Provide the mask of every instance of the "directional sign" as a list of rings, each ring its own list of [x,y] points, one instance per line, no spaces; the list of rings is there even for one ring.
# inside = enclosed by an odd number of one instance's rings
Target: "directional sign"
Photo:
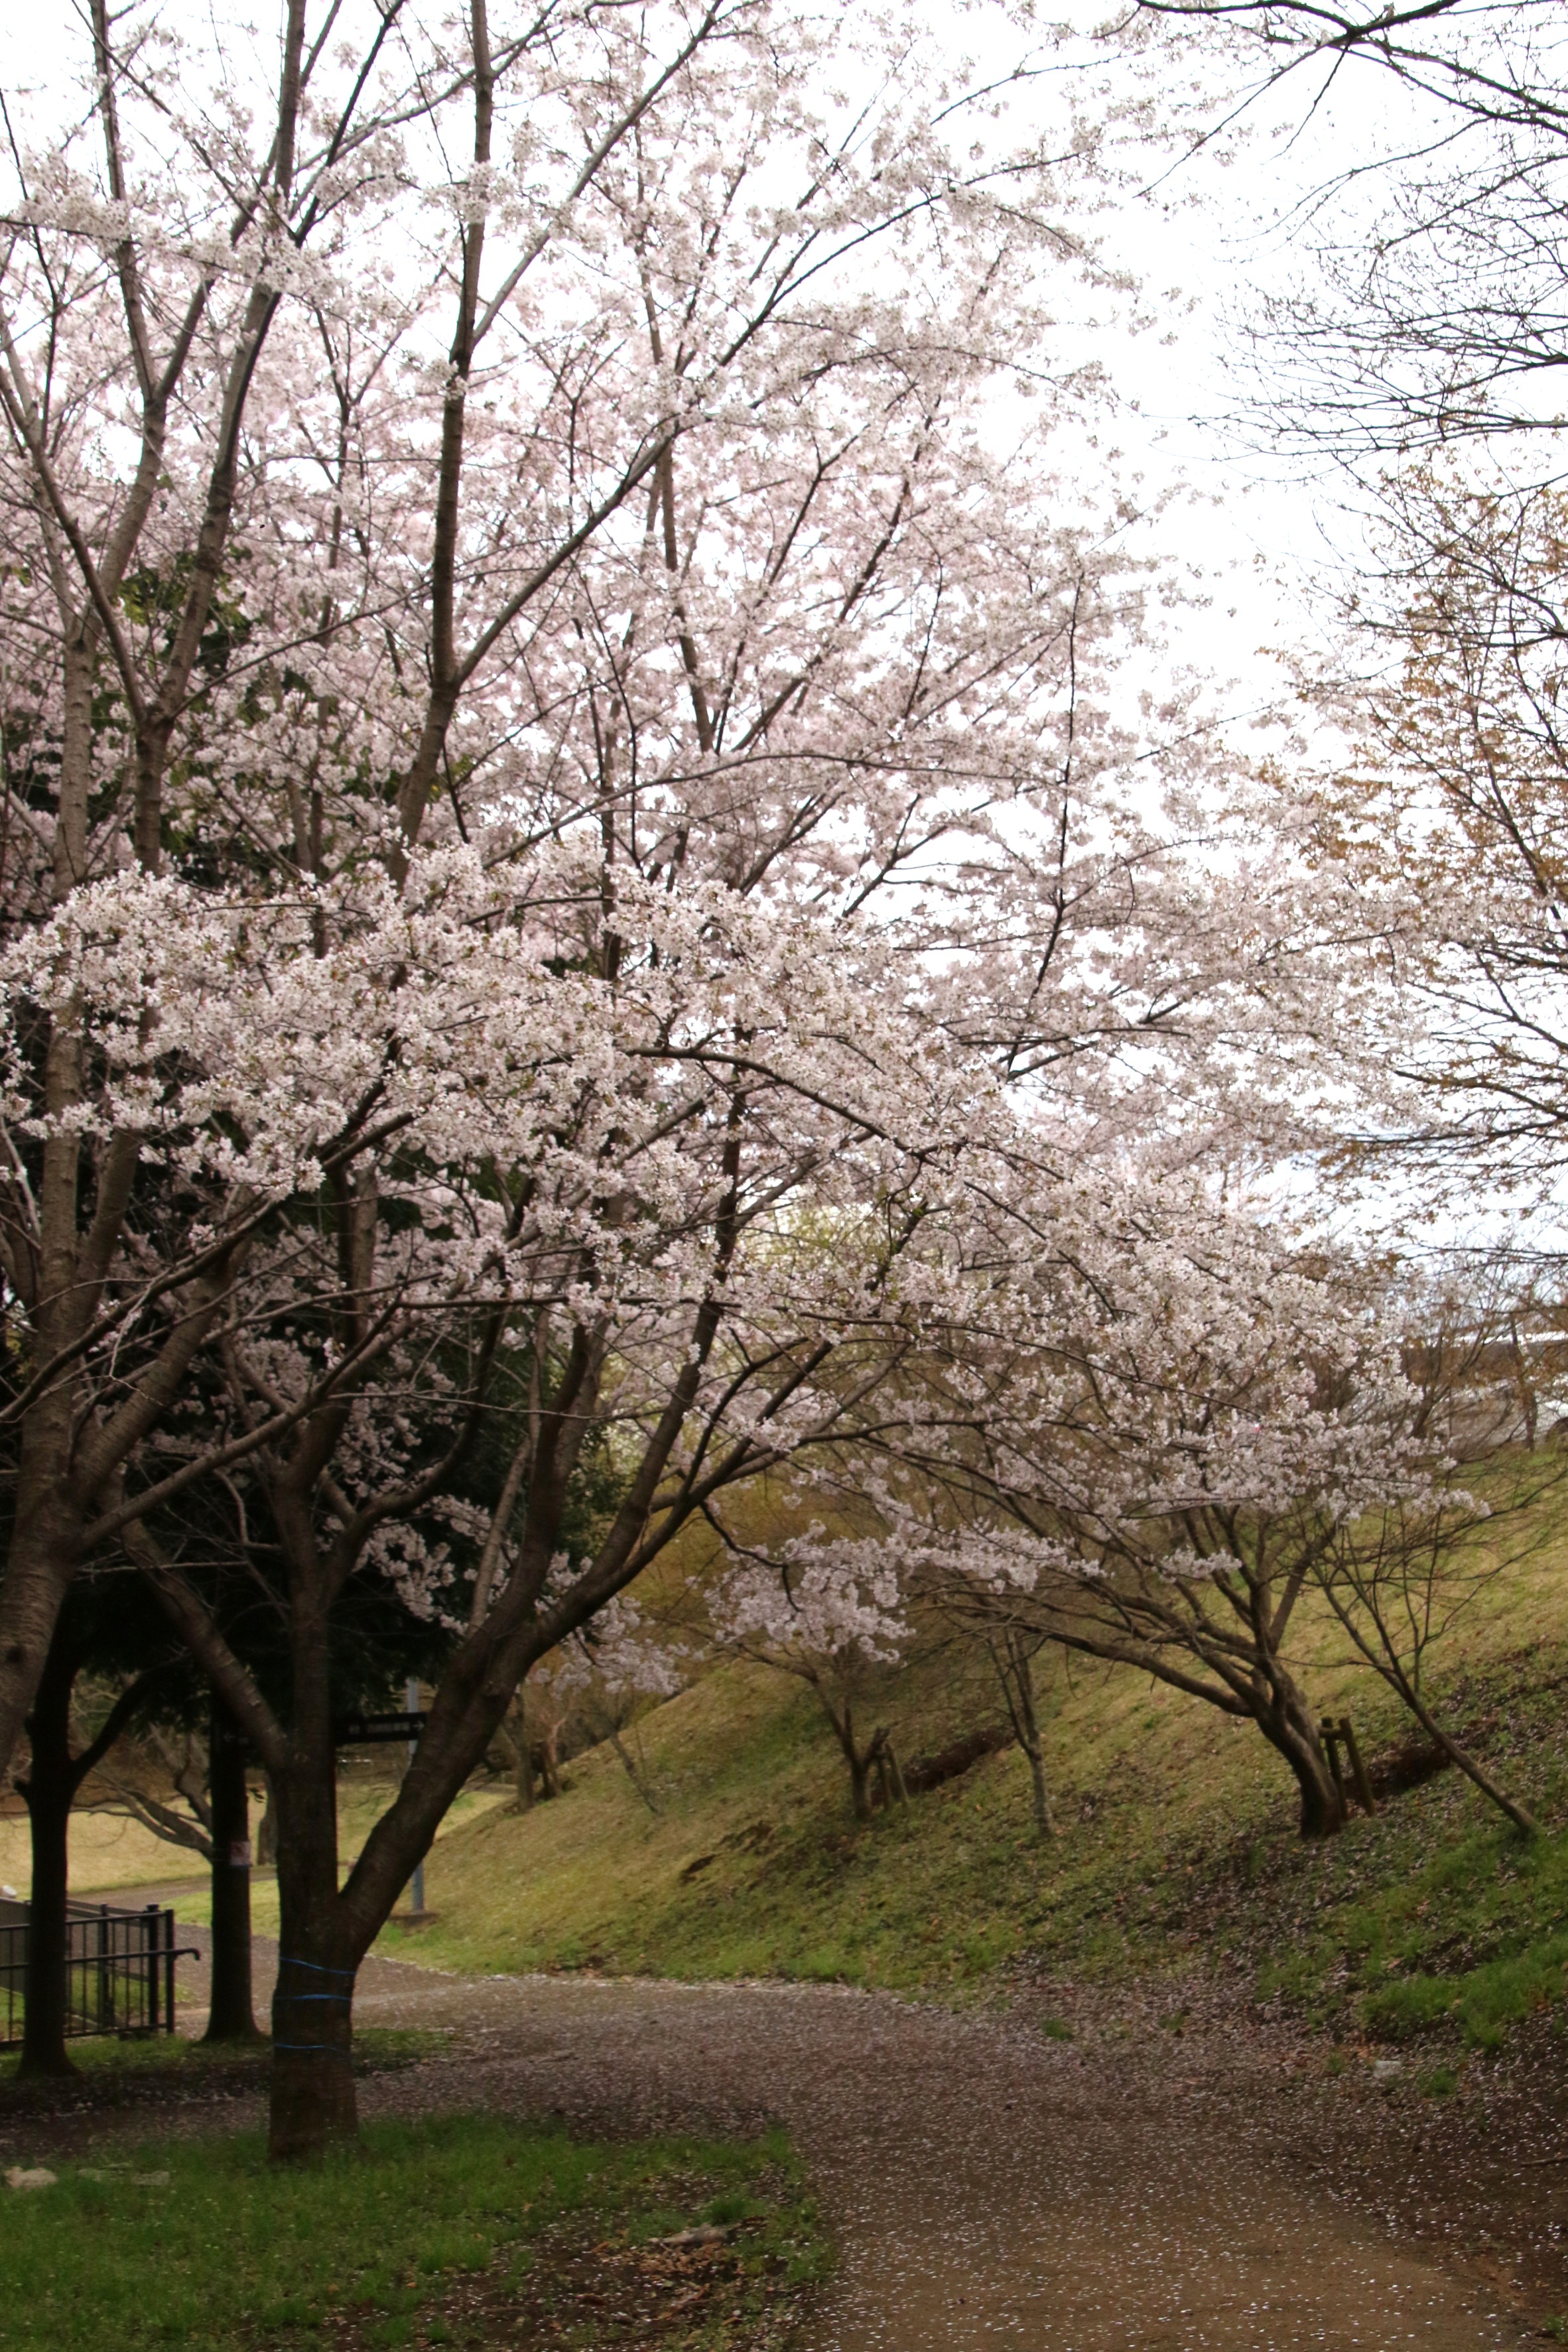
[[[423,1734],[427,1719],[426,1711],[355,1715],[338,1719],[333,1727],[334,1744],[341,1747],[416,1740]]]

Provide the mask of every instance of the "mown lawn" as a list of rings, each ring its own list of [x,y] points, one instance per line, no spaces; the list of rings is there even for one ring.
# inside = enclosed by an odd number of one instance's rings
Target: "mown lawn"
[[[8,2352],[151,2352],[151,2347],[234,2352],[267,2346],[510,2343],[521,2326],[560,2322],[563,2342],[596,2297],[588,2279],[617,2278],[632,2335],[601,2320],[595,2342],[763,2346],[779,2340],[797,2290],[823,2271],[826,2256],[816,2217],[782,2137],[745,2147],[685,2139],[610,2148],[484,2116],[370,2126],[360,2148],[304,2168],[269,2168],[256,2140],[170,2141],[59,2166],[51,2186],[0,2189],[0,2330]],[[669,2251],[670,2238],[708,2223],[710,2242]]]
[[[180,1884],[179,1907],[182,1917],[205,1920],[208,1904],[204,1883],[206,1866],[198,1853],[162,1840],[121,1811],[96,1810],[89,1803],[73,1813],[70,1835],[72,1892],[88,1899],[123,1900],[128,1890],[164,1883]],[[342,1781],[340,1834],[343,1862],[352,1863],[385,1801],[385,1780],[352,1774]],[[25,1899],[30,1880],[29,1830],[21,1805],[0,1815],[0,1885],[14,1887]],[[504,1791],[478,1788],[461,1793],[437,1834],[443,1837],[504,1799]],[[276,1888],[269,1871],[256,1874],[255,1899],[258,1913],[276,1920]]]

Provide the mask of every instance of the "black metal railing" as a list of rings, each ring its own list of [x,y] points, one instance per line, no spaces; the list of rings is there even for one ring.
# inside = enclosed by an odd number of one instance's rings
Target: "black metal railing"
[[[153,1905],[136,1911],[72,1903],[68,1906],[66,1961],[66,2032],[68,2037],[173,2032],[175,2021],[175,1924],[174,1912]],[[0,2048],[18,2046],[23,2038],[29,1926],[26,1906],[8,1902],[0,1905]]]

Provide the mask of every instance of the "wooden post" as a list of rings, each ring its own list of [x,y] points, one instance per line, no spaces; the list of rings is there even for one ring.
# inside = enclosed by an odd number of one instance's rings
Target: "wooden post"
[[[1369,1816],[1375,1816],[1376,1807],[1368,1774],[1353,1730],[1351,1718],[1347,1716],[1341,1717],[1339,1728],[1349,1761],[1358,1800]]]
[[[893,1743],[889,1737],[885,1748],[894,1797],[899,1805],[907,1807],[909,1803],[908,1790]]]
[[[176,1979],[175,1915],[171,1907],[163,1913],[164,1933],[164,1992],[163,2021],[164,2030],[172,2035],[175,2031]]]

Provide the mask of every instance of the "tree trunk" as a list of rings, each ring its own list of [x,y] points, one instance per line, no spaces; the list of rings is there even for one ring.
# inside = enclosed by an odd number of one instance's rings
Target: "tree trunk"
[[[1033,1743],[1024,1746],[1024,1751],[1030,1769],[1033,1810],[1037,1830],[1041,1839],[1049,1840],[1055,1835],[1055,1828],[1040,1744],[1037,1737]]]
[[[17,2078],[72,2076],[78,2071],[67,2053],[68,1825],[75,1788],[70,1747],[70,1703],[76,1663],[58,1640],[50,1649],[28,1721],[31,1752],[28,1780],[20,1785],[29,1812],[32,1874],[25,1988],[24,2037]]]
[[[1345,1802],[1324,1752],[1312,1713],[1300,1689],[1282,1669],[1278,1669],[1266,1696],[1261,1695],[1254,1716],[1264,1734],[1286,1761],[1297,1781],[1300,1798],[1299,1831],[1304,1840],[1337,1834],[1345,1826]]]
[[[1037,1832],[1042,1839],[1051,1839],[1055,1832],[1045,1771],[1034,1685],[1034,1650],[1016,1631],[1010,1629],[1005,1633],[1001,1649],[990,1643],[993,1661],[998,1674],[1016,1740],[1027,1761],[1031,1778],[1033,1813]]]
[[[870,1775],[878,1760],[884,1734],[876,1735],[863,1752],[857,1744],[851,1703],[847,1698],[837,1706],[827,1690],[813,1677],[813,1685],[838,1741],[850,1776],[852,1809],[857,1822],[868,1822],[874,1818],[870,1796]]]
[[[310,1771],[309,1759],[296,1759],[273,1782],[279,1816],[279,1878],[280,1911],[279,1976],[272,2006],[273,2041],[268,2153],[274,2161],[307,2158],[357,2133],[357,2107],[352,2062],[352,2003],[360,1952],[347,1948],[334,1929],[338,1894],[334,1776],[330,1759],[324,1770]]]
[[[656,1818],[660,1817],[662,1809],[637,1762],[626,1747],[618,1728],[611,1728],[608,1738],[634,1789],[651,1814]]]
[[[80,1524],[66,1507],[58,1490],[56,1456],[68,1462],[70,1447],[69,1408],[72,1391],[62,1382],[62,1394],[47,1396],[24,1421],[16,1493],[16,1513],[0,1584],[0,1779],[4,1775],[22,1735],[45,1669],[60,1608],[76,1568]]]
[[[1503,1814],[1524,1837],[1535,1837],[1539,1827],[1528,1809],[1510,1797],[1462,1744],[1444,1729],[1411,1685],[1402,1693],[1419,1723],[1447,1754],[1451,1760]]]
[[[270,1779],[266,1781],[265,1801],[257,1838],[255,1860],[258,1867],[273,1867],[278,1858],[277,1811]]]
[[[496,1741],[512,1774],[515,1810],[520,1812],[531,1811],[533,1801],[533,1770],[525,1719],[521,1706],[498,1727]]]
[[[212,1693],[208,1743],[212,1848],[211,2003],[205,2042],[259,2039],[253,2013],[248,1794],[244,1742],[216,1691]]]
[[[871,1759],[859,1753],[851,1742],[846,1745],[845,1753],[851,1781],[852,1810],[857,1822],[869,1822],[873,1817],[869,1791]]]

